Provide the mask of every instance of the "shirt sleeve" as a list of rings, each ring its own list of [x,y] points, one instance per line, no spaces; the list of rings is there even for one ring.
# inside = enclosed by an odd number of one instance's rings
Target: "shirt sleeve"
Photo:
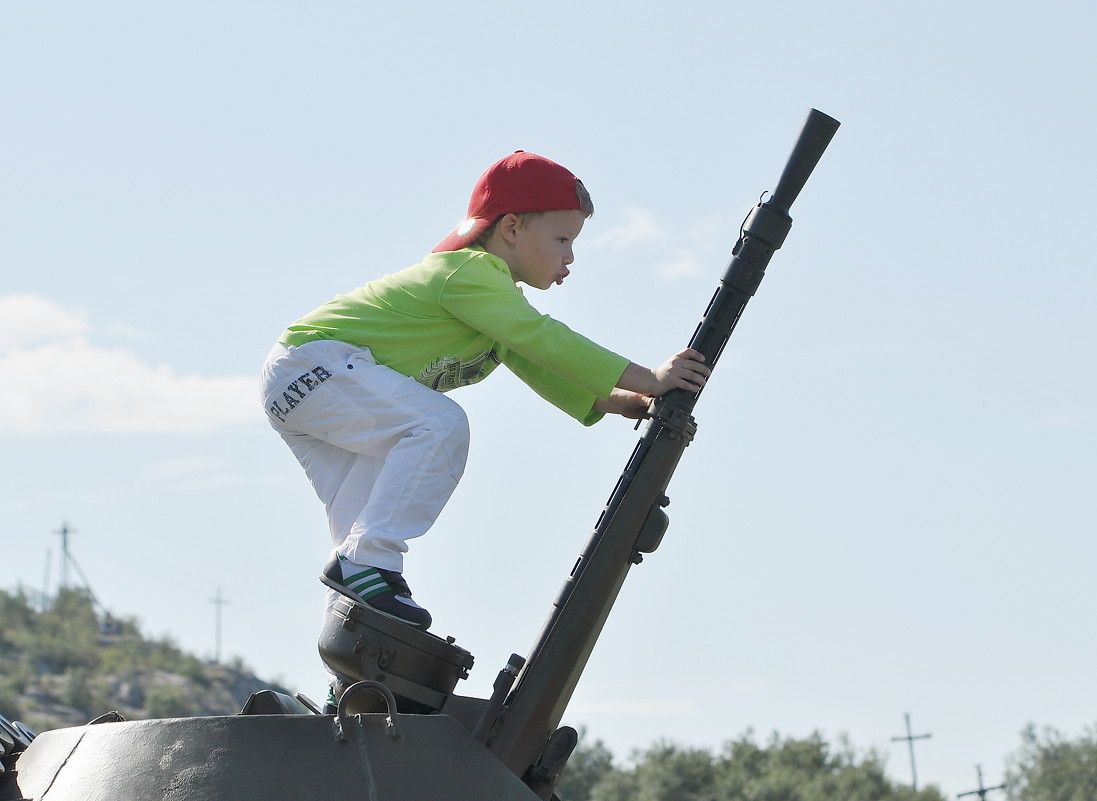
[[[628,365],[628,360],[575,332],[564,324],[535,310],[519,291],[502,262],[488,254],[477,254],[452,273],[440,297],[440,305],[457,318],[495,340],[508,351],[502,361],[520,378],[549,400],[581,421],[588,417],[595,398],[607,398]],[[585,404],[586,408],[579,413],[579,407]]]
[[[513,351],[506,351],[501,360],[504,365],[541,397],[585,426],[590,426],[602,419],[604,413],[594,411],[593,406],[599,396],[583,389],[538,366]]]

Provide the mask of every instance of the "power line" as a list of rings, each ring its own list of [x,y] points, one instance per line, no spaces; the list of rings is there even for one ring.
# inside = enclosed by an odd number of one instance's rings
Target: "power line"
[[[931,737],[931,734],[913,735],[911,730],[910,717],[910,713],[905,713],[905,720],[907,733],[905,737],[891,737],[893,742],[908,741],[912,775],[912,787],[917,792],[917,776],[915,763],[914,744],[914,740],[919,739],[927,739]]]

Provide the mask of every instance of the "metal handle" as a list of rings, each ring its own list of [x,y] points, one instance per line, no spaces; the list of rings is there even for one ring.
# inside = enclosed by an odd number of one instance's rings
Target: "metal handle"
[[[393,739],[397,739],[401,736],[397,730],[395,719],[397,704],[395,697],[388,687],[376,681],[360,681],[347,688],[343,693],[339,701],[335,721],[336,739],[340,742],[347,742],[346,728],[349,722],[348,708],[351,697],[364,691],[373,691],[382,696],[387,706],[386,727],[386,735]]]

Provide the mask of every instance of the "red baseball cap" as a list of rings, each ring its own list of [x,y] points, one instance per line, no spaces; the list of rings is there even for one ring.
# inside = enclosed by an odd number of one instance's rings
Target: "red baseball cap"
[[[546,158],[523,151],[517,151],[489,167],[478,180],[474,187],[465,220],[435,247],[432,252],[454,251],[467,247],[504,214],[564,210],[583,210],[577,189],[578,178],[564,167]]]

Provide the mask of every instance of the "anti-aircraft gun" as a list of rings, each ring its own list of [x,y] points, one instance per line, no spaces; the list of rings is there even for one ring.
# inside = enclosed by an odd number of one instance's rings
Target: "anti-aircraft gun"
[[[630,568],[658,547],[668,525],[666,490],[678,462],[697,430],[692,412],[700,394],[676,389],[653,402],[645,429],[527,658],[512,654],[487,699],[464,697],[452,692],[473,666],[473,657],[453,641],[394,622],[347,596],[340,598],[319,639],[320,655],[341,681],[336,713],[326,714],[303,696],[291,697],[269,690],[254,694],[237,716],[128,721],[111,712],[86,725],[37,734],[0,716],[0,801],[287,801],[301,799],[401,801],[548,801],[577,740],[576,731],[559,724]],[[729,262],[689,344],[714,368],[749,299],[755,294],[769,261],[792,227],[789,210],[840,124],[813,109],[808,115],[776,188],[747,214]]]

